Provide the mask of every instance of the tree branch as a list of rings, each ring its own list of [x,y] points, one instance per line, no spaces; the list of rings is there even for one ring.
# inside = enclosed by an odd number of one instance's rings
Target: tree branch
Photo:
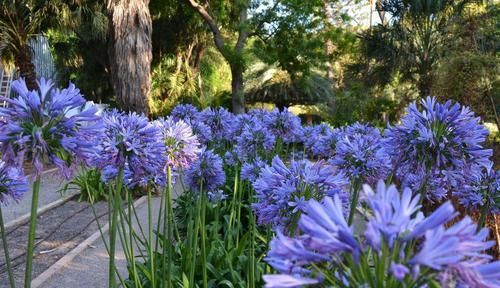
[[[256,36],[259,32],[262,27],[269,19],[268,19],[264,17],[257,24],[254,31],[248,35],[249,37]],[[268,11],[274,11],[277,7],[280,4],[281,0],[276,0],[274,4]]]
[[[212,32],[214,36],[214,41],[216,46],[221,53],[225,56],[226,54],[224,47],[225,45],[223,37],[221,32],[217,25],[217,24],[214,19],[203,6],[199,4],[196,0],[186,0],[188,3],[190,5],[197,11],[207,24]]]
[[[240,25],[238,38],[235,46],[235,50],[238,54],[239,53],[243,50],[246,40],[249,35],[248,29],[247,25],[248,13],[247,7],[245,7],[241,9],[239,19]]]

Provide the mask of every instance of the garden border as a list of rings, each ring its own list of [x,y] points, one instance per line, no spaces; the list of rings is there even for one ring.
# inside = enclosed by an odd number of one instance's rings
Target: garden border
[[[61,198],[57,200],[47,204],[45,206],[38,208],[37,213],[38,217],[39,216],[50,210],[59,206],[65,203],[73,198],[80,193],[64,197]],[[25,224],[29,221],[31,213],[27,213],[13,220],[12,220],[5,224],[5,230],[9,230],[14,227]],[[53,172],[57,170],[57,168],[53,168],[43,172],[42,175],[47,174]]]
[[[69,263],[77,256],[91,245],[101,237],[101,231],[104,235],[109,229],[109,224],[105,224],[101,229],[97,231],[90,236],[79,244],[56,262],[32,280],[31,284],[32,288],[37,288],[39,287],[53,276],[57,272],[63,268]],[[133,203],[134,207],[136,208],[141,205],[147,200],[147,196],[142,196]]]

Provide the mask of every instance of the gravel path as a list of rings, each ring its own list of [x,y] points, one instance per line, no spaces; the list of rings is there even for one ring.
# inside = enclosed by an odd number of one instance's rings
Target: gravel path
[[[36,239],[35,256],[33,262],[33,278],[40,274],[93,233],[98,230],[90,204],[70,200],[64,204],[48,211],[38,218]],[[17,284],[16,286],[21,287],[24,281],[24,273],[26,253],[26,246],[29,224],[27,223],[8,230],[8,241],[12,264]],[[9,287],[4,256],[2,252],[0,258],[0,287]],[[107,223],[107,204],[103,202],[94,205],[95,210],[102,223]]]
[[[39,203],[38,208],[42,207],[55,201],[61,199],[61,195],[58,191],[62,188],[65,183],[65,181],[58,176],[56,171],[52,170],[42,176],[42,180],[40,190],[39,199]],[[26,214],[30,213],[31,207],[32,189],[30,185],[30,188],[24,196],[19,203],[11,203],[6,207],[2,207],[2,209],[5,225],[12,221]],[[67,195],[65,197],[74,195],[79,192],[74,190],[69,190]]]

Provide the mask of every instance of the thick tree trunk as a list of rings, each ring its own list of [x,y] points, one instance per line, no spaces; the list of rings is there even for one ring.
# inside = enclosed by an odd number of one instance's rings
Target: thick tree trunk
[[[232,67],[231,70],[232,78],[231,82],[232,92],[232,112],[236,114],[240,114],[245,112],[244,94],[243,77],[243,71],[240,69],[236,67]]]
[[[150,69],[152,57],[152,22],[148,6],[150,0],[108,0],[107,10],[110,26],[110,35],[109,52],[112,80],[118,103],[120,107],[127,111],[134,111],[148,115],[149,111],[148,106],[148,100],[151,88],[151,73]]]
[[[28,45],[24,45],[19,51],[15,57],[14,61],[19,70],[20,76],[25,79],[28,90],[34,90],[38,89],[38,85],[36,81],[37,80],[35,68],[34,64],[32,62],[32,56],[30,48]]]

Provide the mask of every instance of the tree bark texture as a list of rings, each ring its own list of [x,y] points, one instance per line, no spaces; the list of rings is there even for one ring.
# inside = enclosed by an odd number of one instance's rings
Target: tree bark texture
[[[232,78],[231,82],[232,92],[232,112],[236,114],[240,114],[245,113],[244,87],[243,76],[243,71],[237,67],[231,67],[231,72]]]
[[[31,48],[27,45],[23,45],[25,46],[21,47],[14,57],[14,61],[19,70],[20,76],[25,79],[28,90],[34,90],[38,89],[37,78],[34,63],[33,65],[32,59]]]
[[[232,78],[231,82],[232,92],[232,112],[236,114],[245,113],[245,106],[243,70],[242,64],[241,62],[243,50],[249,35],[248,31],[246,30],[245,25],[248,19],[248,11],[246,7],[241,9],[239,16],[239,24],[238,38],[234,48],[232,48],[226,45],[225,40],[219,27],[214,18],[210,14],[205,7],[200,4],[195,0],[186,0],[188,4],[192,6],[199,15],[201,16],[212,32],[215,45],[221,54],[226,60],[230,66]],[[228,53],[228,49],[232,49],[232,53]]]
[[[152,35],[152,22],[148,6],[150,0],[108,0],[107,7],[110,29],[109,52],[112,80],[118,103],[121,108],[127,111],[134,111],[148,115],[149,111],[148,102],[151,86]]]

